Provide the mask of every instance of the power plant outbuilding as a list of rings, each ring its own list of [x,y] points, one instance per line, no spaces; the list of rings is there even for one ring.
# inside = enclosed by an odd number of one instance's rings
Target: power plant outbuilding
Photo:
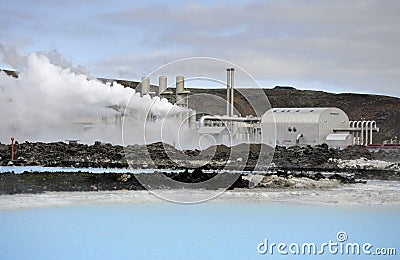
[[[267,111],[261,118],[261,125],[263,136],[263,142],[270,145],[288,146],[301,145],[317,145],[325,143],[332,147],[339,148],[343,148],[353,144],[353,135],[348,131],[342,131],[348,129],[349,119],[345,112],[337,108],[329,107],[327,108],[274,108]],[[269,134],[274,132],[276,136]],[[272,129],[276,126],[276,130]]]

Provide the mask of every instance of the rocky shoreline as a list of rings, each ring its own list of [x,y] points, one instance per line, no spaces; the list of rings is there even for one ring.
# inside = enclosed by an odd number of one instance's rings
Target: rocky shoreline
[[[79,172],[26,172],[19,174],[9,173],[0,173],[0,195],[7,194],[34,193],[39,193],[55,191],[102,191],[125,190],[143,190],[147,189],[138,181],[137,174],[127,173],[101,173]],[[224,173],[205,173],[200,170],[195,170],[192,172],[184,171],[176,173],[144,173],[151,178],[153,174],[161,174],[175,181],[186,183],[200,183],[208,180],[218,175],[219,179],[223,181],[225,175],[229,175],[230,179],[234,174],[237,179],[228,189],[261,187],[273,189],[288,188],[319,188],[318,182],[327,182],[321,188],[337,186],[338,184],[365,183],[361,180],[357,180],[352,174],[347,176],[336,174],[325,176],[319,173],[313,174],[290,174],[281,172],[279,175],[273,174],[246,174]],[[164,184],[160,187],[151,187],[154,189],[172,189]],[[208,189],[216,189],[215,186],[205,187]]]
[[[64,172],[26,172],[16,175],[12,171],[0,174],[0,194],[37,193],[52,191],[88,191],[141,190],[145,189],[138,180],[137,175],[129,172],[128,167],[139,169],[159,169],[159,173],[179,182],[188,183],[201,183],[218,175],[223,179],[236,173],[237,179],[229,189],[256,187],[275,189],[298,188],[325,188],[341,184],[361,183],[367,180],[393,180],[400,181],[400,150],[374,152],[360,146],[355,146],[342,150],[332,149],[325,145],[310,147],[277,147],[274,152],[270,147],[262,145],[238,146],[231,148],[224,146],[212,147],[204,151],[179,151],[168,145],[160,143],[148,145],[138,145],[125,147],[97,142],[93,145],[57,143],[24,143],[15,145],[15,161],[10,159],[11,146],[0,144],[0,166],[31,166],[81,168],[114,168],[127,169],[127,173],[118,173]],[[177,169],[177,172],[163,172],[163,169]],[[243,170],[251,172],[256,170],[257,174],[243,174]],[[172,188],[163,186],[154,188],[167,189]],[[213,189],[218,188],[214,186],[205,188]],[[151,178],[151,173],[145,173]],[[143,155],[147,153],[150,158]]]

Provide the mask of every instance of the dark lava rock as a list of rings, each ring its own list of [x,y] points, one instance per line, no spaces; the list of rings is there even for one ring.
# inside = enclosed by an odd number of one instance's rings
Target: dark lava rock
[[[148,145],[132,145],[125,147],[97,142],[93,145],[79,144],[67,144],[62,142],[50,143],[38,143],[24,142],[15,146],[15,160],[11,162],[11,146],[0,144],[0,165],[71,167],[120,168],[128,168],[128,166],[139,169],[151,168],[156,169],[196,169],[194,168],[213,170],[264,171],[272,169],[285,172],[292,169],[299,170],[310,169],[316,171],[323,171],[340,170],[335,162],[328,159],[356,159],[361,158],[385,160],[386,157],[395,162],[400,160],[400,150],[372,152],[362,146],[352,146],[343,150],[329,148],[326,144],[318,145],[313,147],[309,146],[304,147],[296,146],[286,148],[277,146],[275,150],[264,144],[239,145],[232,147],[221,145],[210,147],[202,151],[179,151],[172,146],[161,142]],[[203,175],[199,180],[203,182],[204,178],[211,178],[212,176]],[[184,180],[188,177],[178,175],[175,177]]]
[[[341,175],[336,174],[332,175],[328,178],[332,180],[333,179],[338,180],[342,183],[355,183],[353,182],[352,182],[348,179],[350,178],[347,178]]]
[[[382,149],[377,151],[372,155],[374,155],[374,159],[386,161],[397,163],[400,163],[400,149]]]
[[[122,174],[117,174],[107,173],[97,174],[85,172],[60,172],[56,173],[50,172],[25,172],[21,174],[7,173],[0,174],[0,194],[34,193],[40,193],[48,191],[89,191],[112,190],[143,190],[142,185],[137,180],[133,174],[125,174],[131,177],[126,180],[121,179]]]
[[[325,176],[318,172],[318,173],[315,174],[313,178],[315,180],[325,179]]]
[[[356,145],[355,145],[347,148],[340,152],[340,158],[346,160],[357,159],[363,157],[369,159],[374,159],[374,154],[370,151],[364,146]]]
[[[216,173],[205,173],[200,169],[196,169],[192,171],[194,172],[190,172],[186,169],[185,171],[177,173],[165,173],[164,175],[176,181],[186,183],[200,183],[208,180],[216,176],[218,174]]]
[[[400,172],[384,170],[357,170],[357,171],[354,176],[358,179],[371,180],[379,180],[396,181],[400,181]]]

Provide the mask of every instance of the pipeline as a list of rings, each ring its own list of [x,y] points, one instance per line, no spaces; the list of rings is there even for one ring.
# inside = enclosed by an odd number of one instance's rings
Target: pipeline
[[[232,117],[234,114],[234,74],[235,68],[228,68],[227,71],[227,113],[226,115]]]
[[[259,122],[261,119],[257,117],[233,117],[221,116],[207,115],[201,117],[199,123],[199,128],[204,127],[204,121],[208,119],[213,120],[223,121],[230,122],[234,121],[241,122]]]
[[[349,121],[349,127],[355,131],[354,137],[353,144],[363,145],[367,145],[372,144],[373,140],[373,131],[375,131],[379,132],[379,128],[377,128],[376,123],[376,121],[364,120],[362,121]]]
[[[365,129],[366,121],[362,121],[361,124],[361,145],[364,145],[365,144],[364,137],[364,131]]]
[[[373,130],[375,127],[376,129],[376,121],[371,121],[370,137],[370,144],[372,144]]]
[[[360,145],[360,137],[358,132],[356,132],[357,143],[355,144]],[[359,128],[361,127],[359,126],[362,122],[361,121],[357,121],[356,123],[356,127]]]
[[[230,116],[230,85],[231,87],[230,79],[231,81],[230,73],[230,69],[227,69],[227,98],[226,96],[227,101],[225,102],[227,102],[227,106],[226,115],[229,116]]]
[[[296,145],[299,145],[300,139],[301,138],[303,138],[304,137],[302,133],[300,135],[299,133],[297,137],[296,138]]]

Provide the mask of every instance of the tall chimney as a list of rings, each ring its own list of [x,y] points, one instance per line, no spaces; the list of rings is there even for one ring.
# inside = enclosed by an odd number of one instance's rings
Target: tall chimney
[[[167,77],[165,76],[161,76],[159,77],[159,81],[158,96],[161,98],[166,98],[170,103],[172,100],[173,93],[169,88],[168,90]]]
[[[231,97],[230,95],[231,103],[231,109],[230,116],[233,116],[234,114],[234,73],[235,69],[233,68],[231,68],[231,77],[230,81],[231,87]]]
[[[165,76],[160,76],[159,79],[159,91],[158,95],[161,96],[167,88],[167,77]]]
[[[228,68],[227,71],[227,112],[227,116],[233,116],[234,106],[234,73],[235,69],[233,68]]]
[[[230,116],[230,70],[228,67],[227,72],[227,93],[226,100],[227,106],[226,115],[229,116]]]
[[[184,76],[177,76],[176,79],[176,105],[184,107],[188,107],[188,102],[187,98],[190,92],[191,91],[185,90],[184,81]]]
[[[176,79],[176,93],[177,95],[183,92],[184,90],[184,76],[177,76]]]
[[[144,95],[149,94],[150,90],[150,78],[148,77],[144,77],[142,78],[141,87],[141,95],[144,96]]]

